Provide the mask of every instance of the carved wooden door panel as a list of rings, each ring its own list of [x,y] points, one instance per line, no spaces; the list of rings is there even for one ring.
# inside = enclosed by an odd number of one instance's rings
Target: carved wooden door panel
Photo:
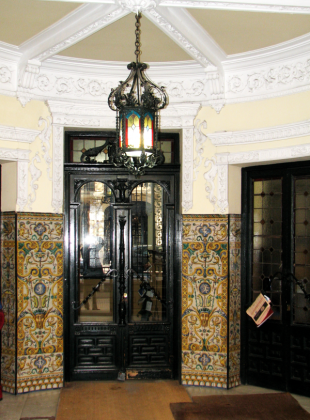
[[[173,325],[175,280],[177,271],[174,259],[176,252],[175,229],[175,188],[176,178],[173,173],[129,179],[110,173],[80,175],[80,170],[67,175],[67,184],[70,195],[68,202],[67,238],[68,246],[67,273],[68,318],[67,329],[69,339],[67,343],[66,372],[67,380],[100,379],[115,379],[123,374],[126,379],[153,378],[174,378],[176,373],[174,357],[176,349],[174,345],[176,332]],[[102,273],[111,269],[112,273],[102,282]]]
[[[255,299],[261,291],[270,297],[273,305],[274,315],[258,329],[250,318],[244,315],[242,370],[243,381],[249,384],[307,395],[310,393],[310,303],[305,294],[310,294],[310,231],[308,227],[310,220],[310,163],[301,162],[297,164],[268,166],[243,169],[243,214],[244,218],[243,235],[243,253],[244,261],[243,280],[245,284],[244,305],[245,310]],[[301,282],[301,287],[293,281],[293,275]],[[267,279],[274,277],[271,282]]]

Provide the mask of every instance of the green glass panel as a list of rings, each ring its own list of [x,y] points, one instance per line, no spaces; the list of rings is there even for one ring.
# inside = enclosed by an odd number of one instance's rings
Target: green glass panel
[[[254,181],[253,184],[253,190],[255,195],[258,194],[260,194],[262,191],[262,185],[263,185],[262,181]]]

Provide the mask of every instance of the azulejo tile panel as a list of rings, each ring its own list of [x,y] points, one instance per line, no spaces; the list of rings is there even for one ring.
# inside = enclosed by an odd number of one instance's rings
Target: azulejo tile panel
[[[231,388],[241,384],[240,377],[240,353],[241,343],[240,339],[241,329],[240,323],[241,315],[241,215],[230,215],[229,222],[229,302],[229,382],[228,387]]]
[[[184,215],[183,220],[182,278],[182,382],[186,385],[206,386],[228,388],[231,382],[236,384],[235,374],[237,367],[229,361],[231,350],[240,351],[240,342],[235,341],[235,347],[230,347],[231,325],[229,318],[234,311],[228,310],[229,288],[230,274],[230,246],[229,215]],[[229,381],[228,366],[234,366],[234,381]],[[235,298],[236,303],[240,296],[240,292]],[[237,360],[234,354],[233,361]],[[233,329],[236,335],[237,329]]]
[[[3,265],[1,284],[6,322],[6,328],[2,337],[5,349],[3,353],[5,362],[2,371],[2,378],[3,390],[14,393],[22,393],[36,390],[58,388],[63,386],[63,216],[56,214],[20,213],[3,214],[2,220],[1,261]]]
[[[1,214],[1,299],[5,316],[5,323],[2,329],[1,334],[2,361],[1,366],[1,382],[3,391],[15,393],[16,383],[16,270],[16,214],[13,212],[6,212]]]
[[[19,213],[17,217],[17,366],[17,392],[21,393],[35,390],[57,388],[63,386],[63,216],[56,214],[45,214]]]

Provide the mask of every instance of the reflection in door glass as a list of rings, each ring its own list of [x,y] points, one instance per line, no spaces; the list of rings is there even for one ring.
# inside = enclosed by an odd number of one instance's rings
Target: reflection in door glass
[[[134,204],[132,208],[131,256],[131,267],[137,273],[138,277],[133,276],[131,286],[131,321],[136,322],[144,322],[149,321],[153,322],[166,320],[166,283],[165,236],[164,204],[166,198],[164,189],[159,185],[155,183],[145,183],[136,187],[133,191],[131,197],[131,202]]]
[[[252,241],[253,245],[252,250],[252,300],[253,302],[265,287],[264,280],[268,278],[281,270],[280,268],[282,259],[282,179],[258,179],[253,181],[253,224]],[[265,292],[270,298],[273,304],[274,313],[272,319],[275,320],[280,320],[282,315],[281,296],[281,280],[272,280],[271,289]]]
[[[294,206],[294,258],[295,276],[300,280],[301,280],[307,293],[310,293],[310,178],[295,177],[295,183]],[[296,284],[293,285],[293,317],[294,323],[305,324],[310,325],[310,302],[305,297],[300,287]]]
[[[111,204],[112,190],[101,182],[89,182],[81,187],[79,194],[78,222],[79,266],[78,274],[79,276],[79,297],[80,301],[84,300],[102,278],[102,273],[108,271],[111,265],[112,247],[113,211]],[[104,322],[113,321],[113,277],[106,279],[99,289],[79,311],[79,322],[90,322],[97,321]]]

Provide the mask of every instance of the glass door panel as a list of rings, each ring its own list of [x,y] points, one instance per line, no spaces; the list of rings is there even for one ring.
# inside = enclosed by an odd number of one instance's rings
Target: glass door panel
[[[79,300],[83,301],[102,278],[102,274],[108,271],[111,265],[112,255],[113,206],[111,206],[112,190],[102,182],[89,182],[81,187],[79,194],[79,199],[80,205],[78,209],[78,233],[79,259],[78,263],[79,283]],[[94,294],[88,302],[79,309],[78,322],[113,322],[113,277],[106,279],[101,285],[99,290]]]
[[[166,193],[161,185],[154,183],[144,183],[137,186],[133,191],[131,195],[131,202],[133,203],[132,212],[131,241],[132,248],[131,257],[131,266],[137,275],[132,276],[131,291],[131,322],[152,322],[165,321],[166,317],[166,247],[164,231],[165,231],[165,216],[164,205],[167,201]]]
[[[294,274],[302,283],[307,293],[310,293],[310,177],[295,177],[294,204]],[[293,297],[292,301],[293,315],[293,320],[294,324],[299,324],[310,325],[310,302],[306,299],[302,290],[295,282],[293,288]]]

